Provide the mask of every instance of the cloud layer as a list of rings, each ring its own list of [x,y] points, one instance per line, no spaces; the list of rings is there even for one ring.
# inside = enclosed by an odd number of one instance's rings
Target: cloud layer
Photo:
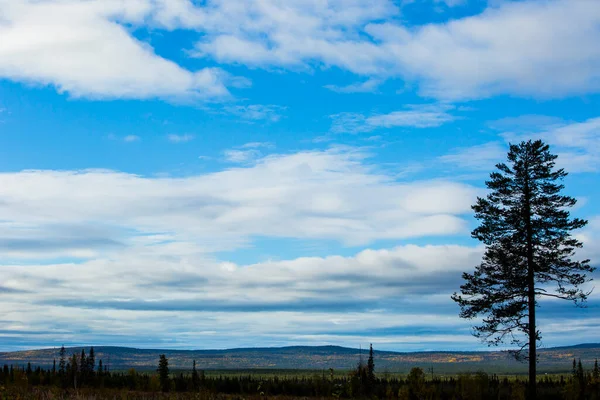
[[[181,29],[198,33],[197,42],[189,54],[225,65],[231,64],[270,69],[310,70],[319,67],[336,67],[368,79],[346,87],[332,84],[326,86],[341,92],[370,91],[387,78],[399,78],[417,86],[422,95],[443,99],[466,99],[508,94],[546,98],[597,92],[600,87],[600,47],[596,39],[600,34],[600,3],[584,0],[501,2],[479,14],[443,22],[409,25],[400,22],[401,10],[390,0],[364,2],[356,0],[305,1],[252,0],[234,8],[225,0],[211,0],[199,5],[186,0],[150,0],[64,1],[1,0],[0,34],[4,39],[0,45],[0,76],[19,81],[53,86],[76,97],[108,98],[189,97],[205,99],[223,98],[229,94],[226,84],[238,86],[222,69],[212,67],[190,70],[155,53],[149,44],[136,39],[128,26],[167,31]]]
[[[506,93],[528,96],[551,97],[574,94],[596,92],[600,84],[600,47],[595,39],[599,34],[600,4],[586,0],[531,2],[501,2],[499,6],[489,8],[481,14],[441,23],[432,23],[419,26],[407,26],[391,20],[401,12],[390,1],[382,0],[367,3],[339,0],[326,2],[280,1],[256,1],[239,10],[228,7],[221,1],[212,1],[203,11],[204,21],[221,21],[219,25],[197,26],[207,34],[197,45],[197,55],[213,58],[222,63],[242,63],[250,66],[304,69],[317,65],[335,66],[359,75],[382,78],[399,77],[419,84],[423,95],[447,99],[477,98]]]
[[[364,245],[384,239],[403,239],[463,233],[469,230],[463,217],[479,190],[467,185],[437,180],[407,183],[398,182],[368,164],[368,155],[358,148],[335,148],[328,150],[264,156],[246,167],[184,178],[151,178],[110,171],[28,171],[0,174],[0,246],[6,262],[0,267],[2,277],[0,313],[4,328],[3,336],[9,348],[66,343],[124,344],[170,347],[226,347],[232,342],[238,345],[318,344],[329,343],[350,345],[365,338],[379,345],[397,349],[466,348],[477,343],[469,335],[468,322],[459,320],[449,295],[459,287],[462,271],[473,269],[481,257],[481,247],[461,245],[402,245],[390,248],[358,250],[347,256],[300,257],[283,260],[275,258],[253,263],[233,263],[224,254],[263,238],[278,239],[327,240],[348,245]],[[595,222],[584,234],[587,245],[598,242]],[[243,149],[263,148],[265,143],[248,143]],[[148,332],[148,337],[131,342],[140,331]]]
[[[53,341],[62,337],[93,340],[95,332],[111,337],[144,329],[155,341],[164,338],[168,331],[157,322],[166,319],[176,324],[168,329],[176,346],[189,346],[198,341],[186,333],[198,331],[213,331],[208,339],[221,348],[226,343],[218,340],[218,335],[235,336],[232,332],[238,331],[256,335],[255,340],[260,344],[267,336],[279,340],[290,340],[290,334],[301,341],[326,340],[329,335],[347,335],[366,322],[370,329],[418,326],[423,328],[440,322],[425,314],[417,320],[388,319],[389,315],[412,314],[407,305],[420,308],[441,302],[436,295],[448,294],[449,286],[458,282],[461,269],[476,262],[480,254],[480,250],[453,246],[405,246],[388,250],[364,251],[352,257],[300,258],[295,260],[266,262],[250,265],[238,265],[180,252],[173,246],[168,257],[166,249],[144,250],[144,245],[114,252],[110,258],[100,258],[80,264],[61,264],[0,267],[9,291],[2,291],[3,301],[0,306],[6,319],[13,318],[21,322],[4,325],[8,332],[18,329],[32,334],[38,329],[47,331]],[[447,325],[462,325],[459,321],[448,321]],[[415,302],[415,295],[429,297]],[[394,340],[402,340],[400,331]],[[184,321],[191,324],[182,330]],[[86,319],[76,318],[85,313]]]
[[[248,245],[259,238],[313,240],[326,240],[352,246],[369,244],[382,239],[401,239],[464,233],[467,225],[463,217],[478,190],[470,186],[443,181],[399,182],[369,164],[368,155],[358,148],[333,148],[329,150],[262,156],[247,166],[186,178],[151,178],[104,170],[74,171],[28,171],[0,174],[0,244],[5,262],[0,268],[3,278],[0,307],[7,346],[58,341],[126,344],[141,330],[149,332],[154,346],[171,336],[170,348],[196,346],[198,336],[190,332],[208,332],[203,346],[224,347],[229,339],[241,345],[245,340],[230,332],[250,332],[256,336],[253,344],[273,345],[291,341],[310,343],[356,334],[355,323],[373,320],[369,313],[385,316],[408,304],[415,294],[430,294],[432,302],[459,278],[459,269],[476,262],[480,249],[457,246],[402,246],[390,249],[357,251],[353,256],[306,257],[241,264],[230,262],[222,254]],[[373,329],[427,324],[425,317],[417,322],[374,322]],[[240,150],[255,150],[269,145],[264,143],[247,143]],[[273,314],[281,323],[272,323]]]
[[[197,241],[202,248],[209,241],[222,242],[222,246],[232,248],[257,236],[317,239],[330,239],[349,244],[364,244],[380,239],[395,239],[433,235],[446,235],[464,232],[466,226],[461,214],[467,213],[477,190],[471,186],[442,181],[398,182],[368,164],[367,154],[357,149],[336,149],[281,155],[274,154],[257,160],[247,168],[235,168],[211,174],[181,178],[150,178],[110,171],[29,171],[0,174],[0,194],[3,201],[0,207],[0,220],[25,225],[21,228],[12,225],[12,232],[35,232],[35,227],[87,223],[114,226],[144,235],[150,234],[187,235]],[[241,153],[258,151],[254,143],[237,150]],[[228,154],[230,161],[247,161],[247,156],[240,160],[237,153]]]

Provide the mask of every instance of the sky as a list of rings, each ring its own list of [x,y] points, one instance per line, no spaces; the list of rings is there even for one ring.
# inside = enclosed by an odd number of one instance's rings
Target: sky
[[[556,164],[568,170],[564,192],[579,199],[571,214],[590,221],[576,236],[585,244],[577,257],[600,261],[600,2],[593,0],[245,0],[0,0],[0,351],[67,345],[117,345],[150,348],[196,349],[325,344],[404,351],[484,349],[450,297],[460,287],[462,271],[473,271],[484,250],[469,234],[477,225],[470,207],[478,196],[486,195],[485,181],[497,162],[504,161],[509,143],[541,137],[559,157]],[[558,300],[542,300],[537,315],[545,347],[598,341],[600,291],[592,292],[586,310]]]

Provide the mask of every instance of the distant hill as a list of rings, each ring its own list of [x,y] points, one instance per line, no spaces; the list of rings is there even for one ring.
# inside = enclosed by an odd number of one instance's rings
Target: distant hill
[[[349,370],[356,365],[361,356],[361,350],[336,346],[292,346],[277,348],[247,348],[220,350],[174,350],[140,349],[121,347],[95,347],[96,359],[100,359],[113,370],[122,370],[133,367],[139,370],[155,369],[160,355],[165,353],[173,369],[191,369],[192,360],[196,360],[198,368],[210,370],[257,369],[294,369],[317,370],[333,368],[337,370]],[[505,352],[494,351],[474,352],[456,352],[448,351],[426,352],[408,352],[374,351],[377,372],[407,372],[411,367],[434,368],[435,373],[449,373],[483,371],[498,373],[525,373],[527,365],[516,361]],[[591,367],[595,359],[600,358],[600,344],[582,344],[574,346],[540,349],[539,354],[540,358],[539,371],[544,373],[569,372],[573,358],[581,359],[585,366]],[[58,348],[0,353],[0,365],[5,364],[23,365],[30,361],[34,366],[51,366],[54,359],[58,360]],[[67,348],[67,354],[81,353],[81,347]],[[366,361],[368,351],[362,350],[362,357]],[[90,348],[85,348],[87,354]]]

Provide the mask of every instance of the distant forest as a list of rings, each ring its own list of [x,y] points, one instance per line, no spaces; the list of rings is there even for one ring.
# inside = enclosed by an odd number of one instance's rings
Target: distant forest
[[[166,356],[160,355],[155,372],[139,372],[132,368],[127,371],[109,371],[108,366],[101,360],[96,361],[94,348],[67,356],[64,346],[57,361],[50,369],[29,364],[25,367],[21,366],[5,365],[0,372],[0,398],[63,398],[70,395],[78,396],[89,392],[95,399],[104,394],[111,398],[120,393],[122,398],[181,398],[188,398],[194,392],[194,398],[216,398],[220,396],[235,398],[276,396],[334,398],[425,399],[525,399],[528,380],[511,377],[500,377],[481,372],[473,374],[461,374],[450,377],[441,377],[417,367],[411,369],[410,373],[402,377],[376,373],[376,362],[372,346],[366,363],[359,359],[355,368],[343,375],[335,374],[333,369],[309,376],[286,377],[280,376],[265,377],[260,375],[234,376],[209,376],[193,362],[189,370],[172,372]],[[549,375],[538,378],[538,399],[600,399],[600,371],[597,360],[593,366],[584,366],[581,361],[573,360],[571,373],[567,375]]]

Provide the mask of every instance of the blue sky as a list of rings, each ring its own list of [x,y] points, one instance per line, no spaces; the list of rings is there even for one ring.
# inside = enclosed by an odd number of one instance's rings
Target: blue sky
[[[573,213],[591,222],[576,235],[586,244],[580,254],[598,265],[600,242],[600,94],[600,2],[581,0],[516,1],[420,0],[250,0],[245,2],[172,0],[0,0],[0,350],[61,345],[118,345],[171,348],[219,348],[308,344],[368,345],[387,350],[485,349],[470,333],[469,322],[460,320],[450,294],[459,289],[461,272],[474,270],[483,250],[469,235],[475,225],[470,208],[496,162],[503,160],[509,142],[540,137],[549,143],[567,172],[566,191],[580,200]],[[552,301],[543,302],[539,315],[544,347],[597,341],[599,299],[597,290],[584,310]]]

